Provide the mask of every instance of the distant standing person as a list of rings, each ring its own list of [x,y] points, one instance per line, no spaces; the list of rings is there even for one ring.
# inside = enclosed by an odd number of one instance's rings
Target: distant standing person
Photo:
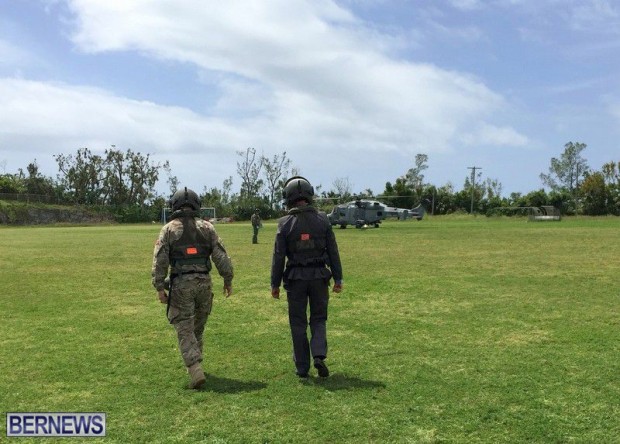
[[[157,292],[160,303],[167,303],[167,317],[177,332],[179,349],[190,377],[190,387],[197,390],[207,381],[201,363],[203,359],[203,335],[206,322],[212,308],[213,296],[210,272],[212,259],[224,281],[224,292],[227,298],[232,294],[233,267],[221,241],[211,223],[200,218],[200,201],[197,194],[187,187],[173,194],[170,203],[173,211],[170,222],[163,227],[155,244],[152,268],[152,282]],[[169,294],[165,292],[168,283]],[[169,272],[169,279],[165,279]]]
[[[325,213],[319,212],[312,206],[314,190],[311,184],[302,176],[294,176],[287,181],[283,190],[283,197],[289,210],[287,215],[279,219],[272,260],[271,279],[271,296],[279,300],[281,281],[287,293],[289,321],[293,346],[293,354],[297,376],[307,378],[312,359],[320,377],[329,377],[329,371],[325,361],[328,349],[327,345],[326,324],[328,312],[329,288],[330,278],[334,278],[333,293],[342,292],[342,270],[337,243],[330,223]],[[311,338],[308,343],[307,329],[309,323]],[[308,303],[310,307],[310,317],[308,323],[307,310]]]
[[[262,228],[262,224],[259,212],[259,209],[257,208],[251,217],[251,221],[253,229],[253,236],[252,243],[257,245],[258,241],[258,233],[260,228]]]

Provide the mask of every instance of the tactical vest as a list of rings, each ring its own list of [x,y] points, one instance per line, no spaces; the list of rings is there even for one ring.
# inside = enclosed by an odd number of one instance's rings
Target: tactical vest
[[[288,267],[317,267],[326,266],[328,259],[326,248],[326,241],[325,230],[322,219],[318,217],[316,212],[303,211],[290,216],[295,218],[296,220],[292,227],[291,231],[287,236],[287,250],[289,253]]]
[[[212,252],[208,240],[202,231],[197,228],[196,222],[192,216],[179,217],[183,225],[183,231],[181,237],[170,247],[170,264],[172,268],[172,275],[178,275],[188,273],[208,273],[211,269],[211,265],[210,256]]]

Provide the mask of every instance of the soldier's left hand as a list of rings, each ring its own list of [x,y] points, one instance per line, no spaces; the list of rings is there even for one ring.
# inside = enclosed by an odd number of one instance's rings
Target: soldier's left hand
[[[232,295],[232,284],[227,285],[225,284],[223,288],[224,292],[224,293],[226,297],[227,298]]]
[[[166,304],[168,301],[168,296],[165,291],[166,290],[162,290],[158,291],[158,297],[160,301],[162,304]]]

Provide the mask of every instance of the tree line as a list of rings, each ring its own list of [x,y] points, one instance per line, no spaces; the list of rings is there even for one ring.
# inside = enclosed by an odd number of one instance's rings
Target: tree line
[[[490,178],[482,179],[480,171],[476,176],[466,177],[462,189],[458,190],[450,183],[440,187],[425,183],[423,172],[427,167],[428,156],[421,154],[416,155],[415,165],[393,183],[387,182],[382,198],[391,198],[394,206],[409,207],[415,202],[424,201],[430,204],[430,210],[435,214],[448,214],[458,212],[472,212],[489,215],[511,215],[523,213],[530,207],[549,205],[556,207],[565,215],[620,215],[620,161],[609,161],[598,170],[592,169],[582,154],[588,145],[577,142],[569,142],[564,145],[564,150],[558,158],[552,158],[547,173],[540,173],[541,182],[549,191],[542,188],[525,194],[513,192],[507,197],[502,197],[502,186],[499,180]]]
[[[396,207],[411,208],[422,202],[431,214],[448,214],[460,212],[493,215],[500,214],[515,215],[527,207],[549,205],[559,208],[563,214],[620,215],[620,161],[609,161],[598,170],[591,169],[582,154],[588,145],[578,142],[568,142],[560,156],[552,158],[547,172],[540,174],[541,183],[550,190],[540,189],[526,194],[512,193],[508,197],[502,196],[502,186],[498,179],[483,178],[480,171],[465,178],[462,188],[458,189],[451,183],[439,186],[426,182],[424,172],[428,167],[428,154],[416,154],[414,165],[394,180],[386,182],[383,192],[376,195],[369,188],[355,193],[348,177],[335,178],[327,191],[320,185],[315,186],[317,205],[326,211],[330,211],[334,204],[358,198],[375,198]],[[180,180],[172,174],[169,162],[154,162],[149,155],[128,149],[123,151],[113,146],[101,155],[82,147],[73,154],[60,154],[53,156],[59,170],[56,178],[46,177],[40,173],[36,159],[14,174],[0,174],[0,194],[47,196],[49,202],[71,205],[84,205],[109,212],[122,222],[157,221],[169,198],[180,186]],[[282,215],[281,191],[287,178],[300,173],[285,152],[270,156],[260,155],[254,147],[237,152],[238,159],[236,169],[239,185],[235,191],[233,176],[224,180],[221,186],[206,187],[199,193],[204,207],[214,207],[218,216],[229,216],[239,220],[247,220],[257,208],[266,219]],[[156,184],[165,177],[170,192],[169,196],[156,193]]]

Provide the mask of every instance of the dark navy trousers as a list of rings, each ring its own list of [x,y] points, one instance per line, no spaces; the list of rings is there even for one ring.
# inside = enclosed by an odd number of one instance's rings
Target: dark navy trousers
[[[327,354],[327,341],[326,328],[329,294],[328,287],[329,281],[325,279],[316,279],[312,280],[294,280],[288,281],[286,286],[287,294],[289,321],[293,345],[293,355],[298,374],[308,373],[312,358],[317,357],[325,358]],[[308,324],[310,328],[310,342],[308,341],[307,330]],[[307,306],[310,305],[310,316],[308,321]]]

